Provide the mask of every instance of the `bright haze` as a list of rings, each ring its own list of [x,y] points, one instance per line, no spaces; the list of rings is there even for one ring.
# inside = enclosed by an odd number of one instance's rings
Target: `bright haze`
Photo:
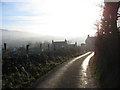
[[[37,35],[59,37],[71,39],[72,38],[82,37],[86,37],[89,33],[89,35],[94,35],[96,31],[94,28],[95,27],[94,25],[97,19],[99,19],[100,12],[100,8],[101,9],[99,5],[101,4],[102,0],[1,0],[0,4],[0,8],[3,8],[0,10],[2,17],[2,24],[0,27],[2,29],[4,29],[14,31],[31,32],[36,34]]]

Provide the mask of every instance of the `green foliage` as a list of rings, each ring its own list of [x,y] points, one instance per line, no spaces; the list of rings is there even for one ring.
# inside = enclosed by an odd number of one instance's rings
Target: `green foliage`
[[[119,85],[120,73],[118,67],[119,69],[119,57],[120,59],[119,53],[119,49],[120,43],[119,45],[120,39],[119,40],[120,36],[120,33],[117,27],[117,12],[119,8],[119,3],[105,3],[105,7],[103,11],[103,16],[101,22],[101,26],[98,32],[97,38],[95,46],[95,62],[94,62],[96,69],[95,67],[96,72],[96,76],[98,77],[101,87],[105,87],[109,88],[120,87]],[[114,81],[116,82],[113,82]]]
[[[22,88],[30,86],[34,81],[42,76],[48,72],[55,67],[69,59],[77,56],[83,53],[79,52],[81,51],[78,51],[77,52],[78,48],[77,49],[73,48],[69,49],[63,49],[65,50],[60,49],[55,51],[45,51],[41,53],[30,53],[27,58],[26,53],[21,53],[23,49],[24,48],[20,48],[21,52],[20,52],[18,48],[19,53],[17,54],[13,52],[9,52],[8,56],[6,57],[4,56],[4,52],[3,54],[3,58],[2,56],[3,60],[3,67],[2,67],[3,69],[2,84],[3,89],[8,88]]]
[[[97,83],[96,84],[99,89],[100,87],[99,83],[100,77],[100,73],[97,68],[94,62],[95,62],[95,57],[94,56],[90,59],[89,66],[93,75],[96,80]]]

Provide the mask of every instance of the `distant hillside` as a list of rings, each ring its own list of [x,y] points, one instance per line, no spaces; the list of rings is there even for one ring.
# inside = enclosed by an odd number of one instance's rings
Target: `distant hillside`
[[[9,46],[20,46],[28,43],[29,42],[35,43],[36,42],[50,42],[50,44],[52,40],[62,40],[66,39],[72,43],[74,42],[78,42],[78,44],[83,43],[85,39],[85,37],[81,38],[83,37],[70,38],[68,39],[64,37],[60,37],[48,36],[43,36],[41,35],[40,37],[40,35],[28,32],[18,31],[12,31],[4,29],[0,29],[1,32],[2,30],[2,43],[6,43],[4,42],[8,43]]]
[[[13,45],[17,46],[21,44],[25,44],[29,41],[35,41],[33,40],[35,37],[36,36],[30,33],[23,32],[17,31],[11,31],[2,29],[2,42],[5,43],[5,42],[9,44],[10,46]]]

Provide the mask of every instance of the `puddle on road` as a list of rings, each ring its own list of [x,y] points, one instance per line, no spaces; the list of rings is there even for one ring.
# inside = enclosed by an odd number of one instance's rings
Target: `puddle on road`
[[[86,88],[86,87],[88,83],[87,70],[90,58],[94,55],[94,52],[88,56],[83,62],[81,66],[82,68],[80,69],[82,69],[80,73],[81,78],[80,82],[81,81],[80,89],[81,88]]]
[[[87,71],[85,70],[87,69],[90,58],[94,55],[94,52],[91,54],[83,61],[82,66],[83,71]]]

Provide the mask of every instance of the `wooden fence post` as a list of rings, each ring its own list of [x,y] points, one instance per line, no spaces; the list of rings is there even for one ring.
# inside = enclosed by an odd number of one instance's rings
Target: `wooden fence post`
[[[48,51],[49,49],[49,43],[48,45]]]
[[[27,58],[28,60],[29,49],[29,45],[26,45],[26,52]]]
[[[40,44],[40,52],[42,52],[42,44]]]
[[[6,57],[7,53],[7,45],[8,44],[4,43],[5,55]]]

